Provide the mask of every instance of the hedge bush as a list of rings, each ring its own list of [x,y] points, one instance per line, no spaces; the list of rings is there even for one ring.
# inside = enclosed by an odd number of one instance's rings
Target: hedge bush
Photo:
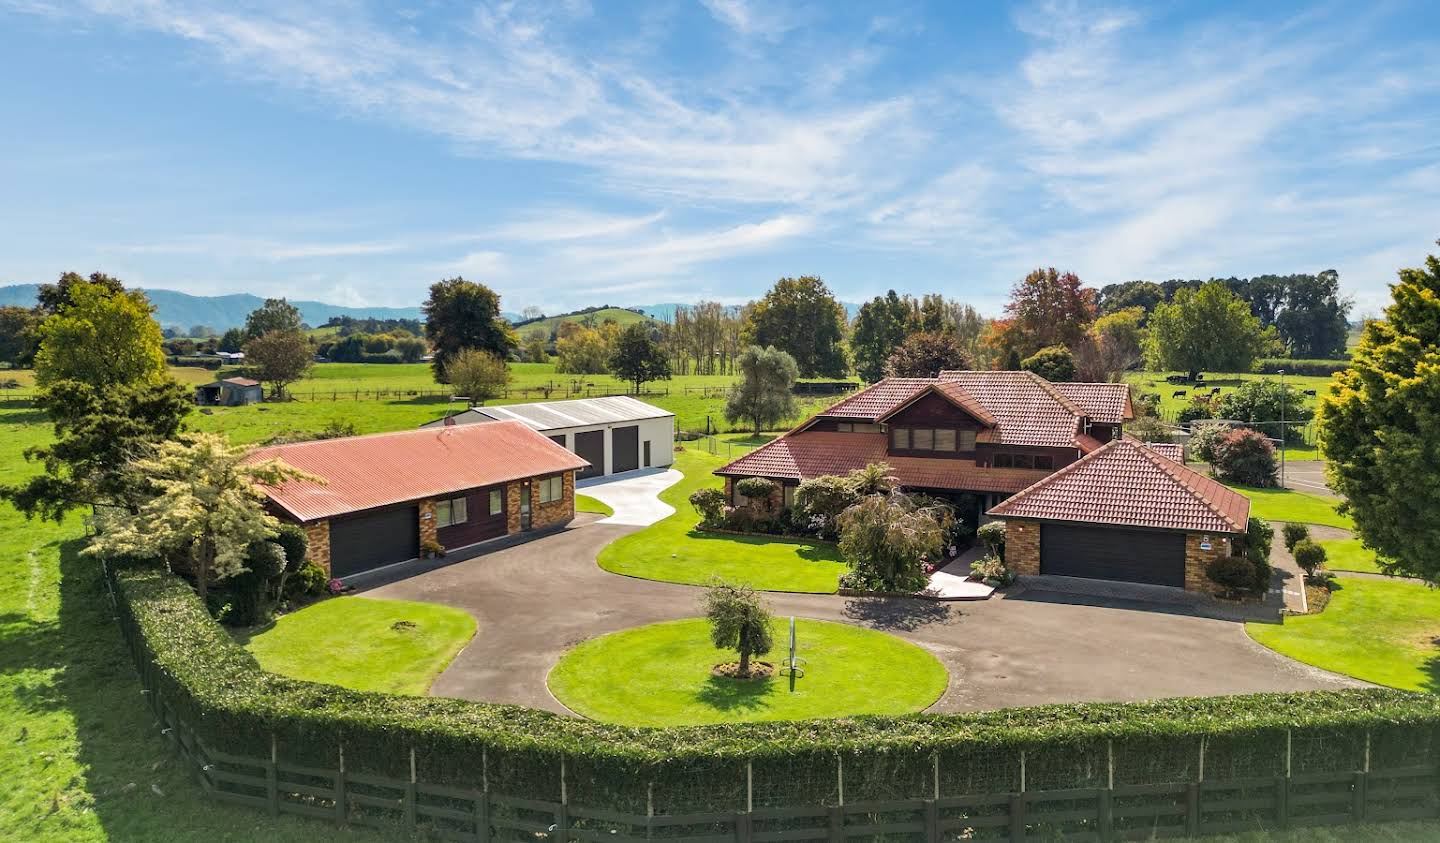
[[[929,796],[928,772],[937,757],[946,792],[1004,792],[1015,787],[1012,767],[1024,750],[1031,789],[1080,786],[1105,773],[1106,741],[1113,741],[1117,780],[1185,781],[1199,736],[1206,736],[1206,779],[1215,780],[1282,768],[1289,729],[1297,745],[1325,750],[1295,753],[1297,774],[1319,765],[1339,770],[1358,769],[1368,734],[1372,769],[1432,762],[1440,725],[1440,697],[1385,688],[1114,703],[1065,704],[950,715],[918,715],[659,729],[615,726],[509,705],[361,692],[268,674],[212,620],[187,584],[173,575],[149,569],[123,569],[112,573],[121,616],[149,686],[214,750],[268,758],[272,736],[280,756],[290,763],[334,768],[343,743],[346,770],[408,779],[412,747],[420,781],[479,787],[483,767],[492,793],[557,800],[559,759],[565,758],[570,799],[574,804],[643,812],[651,782],[657,813],[743,809],[745,766],[752,764],[757,804],[817,805],[833,798],[835,759],[843,760],[847,801],[857,802],[905,789],[910,797]]]
[[[1283,369],[1286,374],[1327,377],[1350,366],[1351,361],[1347,359],[1309,359],[1263,358],[1257,362],[1256,371],[1263,374],[1274,374]]]

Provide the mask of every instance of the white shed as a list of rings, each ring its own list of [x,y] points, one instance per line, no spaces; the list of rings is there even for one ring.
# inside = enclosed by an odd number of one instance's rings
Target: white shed
[[[674,458],[674,414],[629,396],[606,397],[478,407],[427,423],[424,427],[516,420],[547,436],[592,464],[590,468],[579,473],[580,478],[601,476],[644,468],[671,466]]]

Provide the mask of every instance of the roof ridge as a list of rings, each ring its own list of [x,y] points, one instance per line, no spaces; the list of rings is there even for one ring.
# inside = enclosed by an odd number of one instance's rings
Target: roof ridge
[[[1203,480],[1214,481],[1189,468],[1165,457],[1147,446],[1141,440],[1129,441],[1123,439],[1114,441],[1124,441],[1133,449],[1139,452],[1141,456],[1176,482],[1182,485],[1204,504],[1210,511],[1224,522],[1243,531],[1248,526],[1239,524],[1220,508],[1210,495],[1198,488],[1187,479],[1186,475],[1192,475]]]
[[[442,435],[446,432],[467,431],[490,425],[455,425],[439,427],[423,427],[412,429],[392,431],[382,431],[352,436],[336,437],[266,445],[257,445],[250,450],[252,454],[275,449],[299,449],[305,446],[315,446],[344,441],[425,434]],[[506,419],[496,420],[492,424],[518,425],[530,431],[529,426],[517,420]]]
[[[1074,415],[1083,417],[1088,416],[1078,406],[1060,392],[1053,383],[1035,373],[1022,370],[1024,375],[1027,375],[1043,389]]]

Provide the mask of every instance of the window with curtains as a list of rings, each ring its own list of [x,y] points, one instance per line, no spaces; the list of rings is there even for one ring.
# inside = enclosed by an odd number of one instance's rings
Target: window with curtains
[[[442,528],[465,523],[468,519],[467,500],[463,497],[437,501],[436,506],[436,527]]]
[[[539,489],[539,503],[547,503],[562,500],[564,491],[563,480],[563,474],[538,480],[537,484]]]

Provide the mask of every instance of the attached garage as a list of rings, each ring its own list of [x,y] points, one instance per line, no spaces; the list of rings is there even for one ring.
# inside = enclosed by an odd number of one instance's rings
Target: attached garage
[[[387,565],[416,558],[419,554],[418,506],[410,505],[333,519],[329,526],[333,577],[344,577]]]
[[[1051,524],[1042,524],[1040,536],[1040,574],[1134,582],[1183,588],[1185,584],[1185,538],[1184,533],[1122,529],[1109,527]]]
[[[646,468],[671,466],[674,459],[675,424],[672,413],[629,396],[609,396],[595,398],[475,407],[428,423],[422,427],[458,426],[517,420],[565,447],[592,465],[579,475],[581,479],[598,477]]]

